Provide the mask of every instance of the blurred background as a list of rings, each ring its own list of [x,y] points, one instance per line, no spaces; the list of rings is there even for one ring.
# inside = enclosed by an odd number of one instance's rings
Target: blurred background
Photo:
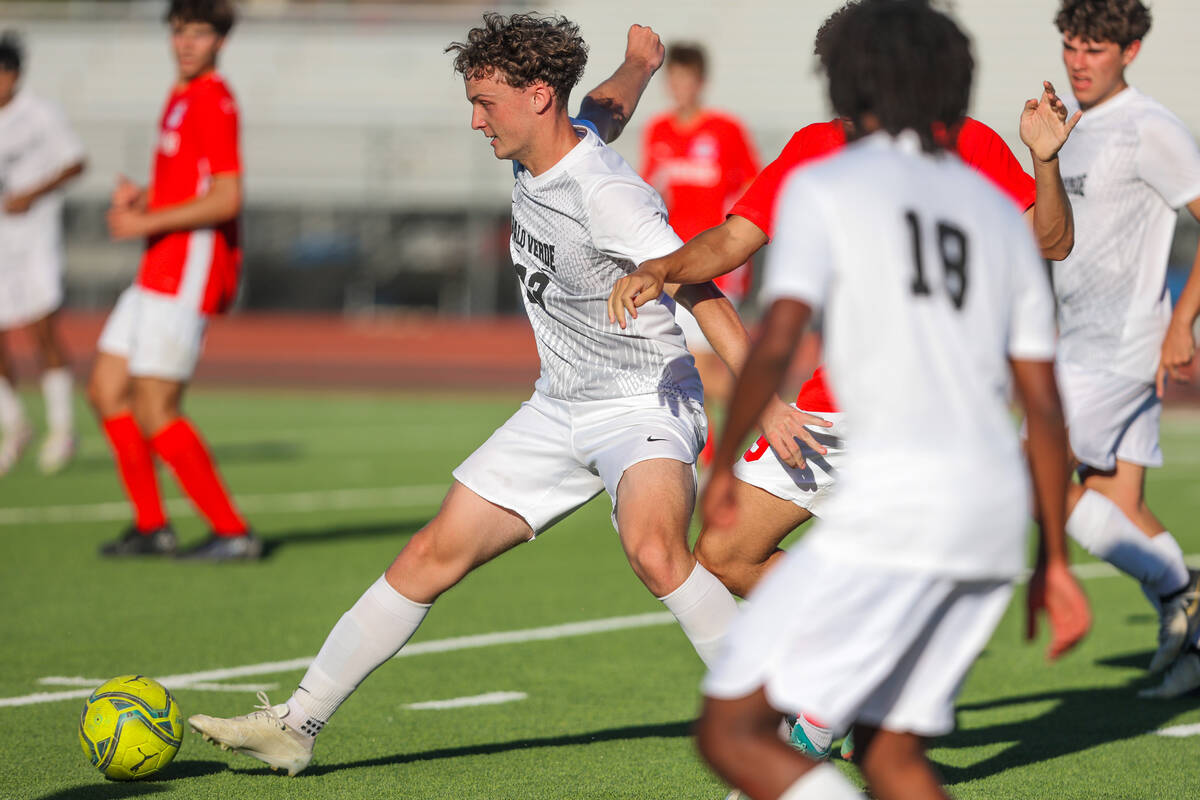
[[[244,216],[245,270],[238,311],[248,325],[255,312],[288,313],[277,353],[241,370],[251,378],[292,352],[305,330],[319,343],[314,325],[369,327],[376,339],[399,326],[435,332],[466,317],[488,324],[521,314],[507,249],[511,170],[494,159],[481,134],[469,128],[470,109],[443,47],[465,34],[485,10],[558,12],[578,22],[591,48],[589,66],[571,106],[620,63],[629,24],[649,24],[668,42],[683,39],[703,42],[711,58],[706,104],[735,113],[748,124],[763,163],[773,159],[794,129],[829,116],[811,58],[812,35],[840,0],[748,0],[735,4],[670,0],[565,0],[511,4],[467,2],[309,2],[305,0],[241,0],[239,20],[222,54],[221,68],[240,101],[247,206]],[[104,220],[108,194],[118,172],[144,183],[148,174],[157,119],[174,74],[160,0],[50,0],[5,3],[0,8],[0,27],[21,31],[27,45],[26,85],[61,104],[86,145],[89,166],[85,177],[71,186],[67,210],[67,285],[73,345],[81,357],[91,350],[102,314],[135,273],[141,245],[109,243]],[[1028,153],[1017,138],[1017,113],[1047,78],[1066,91],[1053,0],[958,0],[956,14],[974,38],[978,65],[972,114],[998,131],[1029,170]],[[1195,34],[1200,28],[1200,5],[1189,0],[1159,0],[1152,5],[1154,25],[1130,74],[1133,83],[1172,109],[1194,132],[1200,133]],[[643,125],[670,104],[660,72],[615,148],[637,167]],[[1173,255],[1172,284],[1179,288],[1196,249],[1197,225],[1183,214]],[[222,340],[224,321],[214,326],[202,378]],[[514,331],[506,345],[532,354],[532,338]]]

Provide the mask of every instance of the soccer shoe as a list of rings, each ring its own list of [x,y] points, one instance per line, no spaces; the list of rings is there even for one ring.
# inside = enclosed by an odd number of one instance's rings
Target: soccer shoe
[[[813,760],[822,761],[829,758],[832,747],[832,733],[827,733],[822,747],[819,742],[815,743],[806,731],[805,727],[797,717],[789,714],[785,718],[785,723],[790,729],[785,740],[794,748]]]
[[[840,757],[845,760],[852,761],[854,757],[855,745],[853,734],[853,730],[844,737],[840,749]]]
[[[59,472],[66,467],[75,455],[76,441],[74,435],[68,432],[51,432],[45,437],[39,451],[38,460],[39,469],[43,474],[50,475]]]
[[[177,548],[176,534],[169,523],[155,530],[147,533],[140,532],[135,526],[130,526],[121,538],[103,544],[100,549],[100,555],[111,557],[163,555],[168,556],[174,554]]]
[[[1158,639],[1158,647],[1149,666],[1149,672],[1154,673],[1164,669],[1174,661],[1188,641],[1192,640],[1200,623],[1200,571],[1189,569],[1189,580],[1185,587],[1161,601],[1160,628]]]
[[[1200,687],[1200,650],[1193,646],[1183,653],[1167,670],[1161,683],[1157,686],[1139,691],[1138,696],[1142,698],[1159,699],[1169,699],[1178,697],[1188,693]]]
[[[33,431],[27,424],[23,423],[10,430],[5,432],[0,442],[0,476],[7,474],[16,465],[25,449],[33,438]]]
[[[734,789],[727,794],[724,800],[749,800],[746,796],[738,790]]]
[[[242,535],[221,537],[211,533],[209,538],[200,544],[186,551],[179,553],[177,557],[185,560],[218,562],[259,560],[263,553],[262,541],[250,532]]]
[[[192,729],[206,740],[225,749],[230,749],[256,758],[270,766],[272,770],[286,770],[289,776],[294,776],[306,768],[311,761],[315,739],[290,728],[280,717],[286,713],[286,704],[272,707],[265,692],[260,691],[257,695],[260,703],[251,714],[229,718],[217,718],[199,714],[191,716],[188,721]]]

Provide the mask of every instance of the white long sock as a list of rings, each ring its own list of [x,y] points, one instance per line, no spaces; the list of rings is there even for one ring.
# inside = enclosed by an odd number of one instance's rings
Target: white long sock
[[[1177,541],[1168,531],[1164,531],[1150,538],[1152,545],[1159,551],[1163,558],[1173,565],[1180,564],[1184,566],[1183,573],[1183,586],[1190,582],[1183,551]],[[1157,610],[1161,611],[1161,598],[1174,593],[1170,590],[1156,592],[1143,584],[1143,592]],[[1172,580],[1179,577],[1178,573],[1172,568]],[[1175,591],[1179,591],[1181,587],[1177,583]]]
[[[42,378],[42,387],[45,403],[48,432],[70,434],[73,430],[73,379],[70,369],[65,366],[44,371]]]
[[[1172,537],[1156,542],[1168,533],[1149,538],[1108,498],[1093,490],[1087,490],[1077,503],[1066,523],[1067,533],[1093,555],[1104,560],[1135,578],[1142,583],[1148,595],[1161,597],[1174,593],[1188,583],[1188,572],[1177,544]]]
[[[415,632],[427,614],[430,605],[413,602],[399,593],[381,576],[340,619],[331,632],[289,701],[285,721],[296,730],[315,736],[342,703],[372,671],[395,655]]]
[[[25,425],[25,416],[24,412],[14,388],[7,378],[0,377],[0,432],[9,432],[17,430]]]
[[[828,763],[821,763],[806,773],[779,796],[779,800],[864,800],[864,796],[834,767]]]
[[[715,661],[731,624],[738,611],[736,601],[726,587],[711,573],[698,562],[690,575],[682,584],[666,596],[658,598],[675,616],[705,665],[711,667]]]

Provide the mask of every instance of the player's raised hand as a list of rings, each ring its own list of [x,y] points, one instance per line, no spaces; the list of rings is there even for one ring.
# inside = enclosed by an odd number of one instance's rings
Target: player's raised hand
[[[1044,89],[1040,98],[1026,101],[1020,120],[1020,138],[1030,149],[1034,157],[1041,161],[1046,162],[1053,160],[1082,116],[1082,110],[1068,119],[1066,106],[1056,93],[1052,84],[1048,81],[1044,81]]]
[[[665,58],[665,49],[658,34],[649,27],[635,24],[629,28],[625,61],[642,61],[651,73],[655,72],[662,64]]]
[[[610,323],[616,323],[623,329],[627,328],[626,313],[636,320],[638,308],[661,295],[665,282],[665,270],[660,263],[661,259],[655,259],[644,263],[636,270],[616,281],[608,299],[608,315]]]
[[[1192,364],[1195,353],[1195,343],[1192,331],[1184,327],[1172,325],[1168,329],[1162,347],[1159,365],[1156,376],[1156,391],[1159,398],[1163,397],[1168,376],[1173,380],[1186,383],[1188,379],[1183,370]]]
[[[803,469],[805,464],[801,442],[816,453],[823,455],[827,453],[827,449],[817,441],[813,434],[806,426],[831,427],[833,423],[820,417],[802,411],[774,396],[760,417],[760,428],[768,443],[782,461],[794,468]]]
[[[1026,638],[1032,640],[1037,633],[1039,611],[1045,610],[1051,627],[1052,639],[1047,652],[1048,659],[1054,660],[1072,649],[1090,629],[1091,615],[1087,599],[1065,562],[1055,562],[1048,565],[1040,560],[1028,584]]]
[[[731,468],[714,465],[709,474],[706,486],[701,497],[701,511],[705,524],[724,529],[732,528],[737,522],[738,506],[735,491],[736,479]]]

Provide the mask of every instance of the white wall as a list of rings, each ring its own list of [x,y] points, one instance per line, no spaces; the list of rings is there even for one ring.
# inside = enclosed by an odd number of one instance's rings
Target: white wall
[[[248,189],[254,201],[284,201],[314,204],[373,203],[408,206],[504,205],[511,174],[493,159],[480,134],[469,130],[469,109],[442,47],[465,33],[476,13],[459,5],[392,12],[375,21],[303,22],[261,18],[245,20],[235,31],[223,56],[223,68],[241,101]],[[608,74],[620,60],[629,23],[650,24],[667,39],[697,39],[708,45],[713,63],[709,102],[745,117],[765,158],[772,158],[795,128],[827,116],[820,83],[812,70],[811,43],[818,24],[841,0],[747,0],[741,3],[682,0],[560,0],[540,5],[577,20],[591,46],[590,65],[576,98]],[[28,84],[61,102],[87,142],[93,168],[78,191],[94,196],[106,194],[115,171],[146,177],[155,122],[172,77],[164,27],[156,20],[74,19],[66,20],[24,18],[0,22],[24,30],[30,47]],[[973,114],[1002,133],[1024,161],[1015,133],[1018,110],[1047,77],[1066,90],[1051,0],[958,0],[958,15],[974,39],[978,66]],[[1200,4],[1191,0],[1157,0],[1154,27],[1129,75],[1134,83],[1172,108],[1195,131],[1200,132],[1199,69],[1192,53],[1200,23]],[[641,121],[667,105],[662,81],[656,80],[617,149],[635,161]]]

